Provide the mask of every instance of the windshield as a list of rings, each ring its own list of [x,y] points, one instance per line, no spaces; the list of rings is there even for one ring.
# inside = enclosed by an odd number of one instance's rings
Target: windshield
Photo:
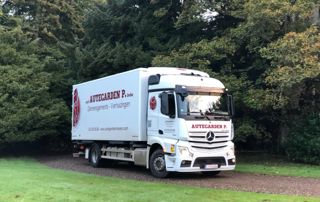
[[[188,96],[184,97],[183,96],[178,94],[177,98],[178,100],[178,107],[179,117],[184,117],[192,115],[193,116],[202,116],[207,117],[213,115],[228,116],[227,98],[226,94],[222,93],[202,93],[190,92],[189,91]]]

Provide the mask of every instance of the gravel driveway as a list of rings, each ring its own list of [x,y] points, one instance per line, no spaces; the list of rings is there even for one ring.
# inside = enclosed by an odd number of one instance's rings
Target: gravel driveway
[[[209,177],[196,173],[174,173],[169,179],[157,179],[151,176],[150,172],[143,167],[134,166],[127,163],[114,163],[110,165],[107,165],[102,168],[94,168],[89,165],[88,161],[82,158],[73,158],[70,154],[61,156],[39,157],[38,160],[42,163],[50,167],[87,173],[105,176],[111,176],[120,178],[167,183],[188,185],[198,187],[203,187],[227,189],[233,190],[255,192],[283,194],[295,195],[312,196],[320,197],[320,179],[296,177],[273,176],[253,174],[249,174],[234,172],[222,172],[218,175],[213,177]]]

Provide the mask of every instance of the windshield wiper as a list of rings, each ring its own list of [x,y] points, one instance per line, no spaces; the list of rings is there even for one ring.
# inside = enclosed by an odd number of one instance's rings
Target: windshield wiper
[[[192,112],[187,112],[187,116],[190,116],[191,115],[196,119],[201,119],[208,118],[206,119],[210,120],[210,118],[202,112],[200,111],[201,112],[190,111]],[[198,113],[199,114],[201,115],[199,117]],[[195,114],[193,115],[191,114]],[[196,113],[197,115],[195,115]]]
[[[201,109],[200,112],[201,115],[209,120],[211,120],[207,114],[208,113],[203,113]]]

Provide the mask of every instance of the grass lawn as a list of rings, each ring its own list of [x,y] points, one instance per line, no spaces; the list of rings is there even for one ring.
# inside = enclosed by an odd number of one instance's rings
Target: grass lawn
[[[236,171],[241,172],[257,173],[262,174],[273,175],[294,176],[307,177],[320,178],[320,166],[303,164],[293,163],[289,162],[281,157],[272,156],[262,153],[257,153],[251,154],[245,153],[247,154],[242,154],[238,155],[238,160],[236,168]]]
[[[57,201],[61,202],[68,201],[114,201],[134,201],[141,202],[146,201],[150,202],[157,201],[179,202],[222,201],[232,202],[233,201],[243,201],[247,202],[254,201],[268,202],[273,201],[301,201],[306,202],[319,201],[319,198],[267,194],[211,189],[161,183],[154,183],[120,179],[109,177],[104,177],[80,173],[49,168],[31,159],[12,158],[0,159],[0,202],[20,201],[27,202],[44,202]]]

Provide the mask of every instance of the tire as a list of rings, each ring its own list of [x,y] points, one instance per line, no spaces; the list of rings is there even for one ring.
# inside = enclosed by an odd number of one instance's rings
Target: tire
[[[151,155],[149,162],[149,167],[151,172],[153,176],[159,178],[163,178],[167,177],[169,173],[166,171],[166,167],[164,153],[162,149],[156,149]]]
[[[102,163],[101,154],[101,149],[99,145],[95,143],[94,143],[91,148],[90,151],[89,160],[90,164],[94,167],[100,167]]]
[[[205,171],[207,172],[202,172],[202,174],[206,176],[211,177],[218,175],[221,171]]]

